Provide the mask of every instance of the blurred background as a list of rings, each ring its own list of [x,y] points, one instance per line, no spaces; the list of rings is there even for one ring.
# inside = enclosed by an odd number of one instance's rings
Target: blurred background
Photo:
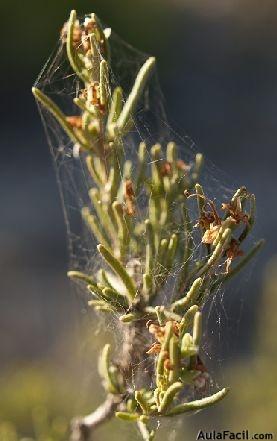
[[[186,419],[177,439],[194,439],[200,428],[216,428],[270,432],[277,431],[276,348],[277,269],[275,236],[277,217],[276,199],[277,125],[277,3],[272,0],[145,0],[137,2],[122,0],[65,0],[41,2],[30,0],[16,4],[0,0],[1,10],[1,134],[0,188],[2,205],[0,236],[0,306],[0,440],[16,441],[18,437],[36,435],[39,440],[65,440],[67,423],[71,416],[90,410],[100,401],[103,393],[96,374],[96,357],[104,339],[103,329],[96,329],[65,277],[68,259],[64,220],[53,166],[37,109],[30,91],[32,85],[56,43],[62,25],[73,7],[80,13],[95,12],[128,43],[158,58],[159,75],[169,119],[181,134],[188,134],[207,158],[228,175],[228,185],[244,185],[257,195],[258,219],[254,233],[256,238],[264,237],[267,242],[247,277],[243,276],[226,289],[225,320],[220,329],[222,336],[213,361],[219,370],[217,381],[232,386],[232,394],[219,407]],[[113,422],[96,434],[96,440],[136,439],[136,432]],[[160,433],[160,439],[169,439],[166,429]]]

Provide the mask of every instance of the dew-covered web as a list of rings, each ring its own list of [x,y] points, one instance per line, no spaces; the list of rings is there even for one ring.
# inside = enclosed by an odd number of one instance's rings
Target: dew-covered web
[[[89,195],[89,190],[95,185],[87,169],[82,151],[78,151],[52,114],[40,107],[41,114],[55,165],[63,205],[66,224],[70,259],[69,268],[95,275],[104,265],[96,247],[98,242],[82,220],[81,211],[83,207],[91,206]],[[162,156],[159,161],[166,160],[166,144],[174,140],[178,147],[178,156],[184,169],[184,174],[178,179],[186,181],[188,174],[193,172],[193,165],[197,151],[196,146],[189,138],[178,135],[168,123],[164,106],[164,98],[160,89],[157,73],[153,73],[133,117],[133,127],[124,140],[124,166],[120,171],[122,181],[127,177],[133,179],[138,167],[137,153],[139,142],[145,142],[147,147],[147,173],[150,173],[153,160],[150,153],[151,146],[159,142],[162,146]],[[220,368],[223,360],[222,352],[218,349],[228,346],[228,336],[222,334],[222,322],[239,331],[239,318],[230,320],[228,310],[225,306],[225,290],[220,284],[211,295],[204,309],[205,324],[202,345],[202,357],[212,379],[208,389],[214,389],[225,384]],[[78,115],[80,111],[73,102],[73,98],[78,96],[84,86],[72,70],[67,58],[64,45],[60,39],[56,48],[44,67],[35,84],[61,108],[66,115]],[[111,52],[110,75],[111,91],[117,86],[122,86],[126,100],[134,83],[137,73],[147,58],[147,55],[133,48],[112,32],[109,40]],[[206,197],[215,202],[219,210],[222,202],[228,202],[236,189],[233,183],[220,171],[205,158],[205,165],[201,173],[200,182],[204,189]],[[178,278],[183,269],[183,264],[178,258],[168,272],[166,268],[166,282],[161,288],[155,304],[160,305],[167,305],[171,302]],[[205,254],[199,228],[193,227],[197,224],[198,214],[195,198],[191,197],[188,203],[188,209],[192,225],[191,239],[193,244],[192,261],[201,261]],[[138,224],[147,218],[148,204],[147,192],[142,188],[136,198],[135,220]],[[124,338],[118,328],[118,313],[105,316],[105,327],[111,331],[120,349]],[[173,213],[172,224],[167,226],[177,234],[182,233],[184,225],[178,214],[177,200],[169,207]],[[142,268],[142,255],[133,256],[129,264],[135,273],[134,277],[141,277]],[[151,362],[147,355],[141,366],[134,366],[134,373],[140,368],[146,370]],[[87,296],[86,290],[80,285],[78,290],[85,303]],[[140,241],[145,244],[145,233],[141,231]],[[100,311],[99,317],[92,319],[96,324],[103,315]],[[242,306],[244,301],[236,296],[235,301],[239,301]],[[224,272],[223,264],[216,270]],[[153,342],[149,334],[149,346]],[[142,338],[148,338],[146,332]],[[233,296],[229,291],[227,296]],[[119,192],[118,198],[122,197]]]

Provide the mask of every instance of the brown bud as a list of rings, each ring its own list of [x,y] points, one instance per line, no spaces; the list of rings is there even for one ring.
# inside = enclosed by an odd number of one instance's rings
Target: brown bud
[[[82,120],[81,116],[68,116],[67,118],[66,116],[66,120],[73,128],[77,128],[80,129],[82,126]]]
[[[161,165],[161,172],[162,176],[170,176],[172,172],[172,168],[171,164],[167,161],[164,161]]]

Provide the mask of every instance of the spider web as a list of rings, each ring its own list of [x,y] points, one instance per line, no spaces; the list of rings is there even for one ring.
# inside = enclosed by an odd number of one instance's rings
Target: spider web
[[[94,185],[88,171],[82,155],[77,154],[74,146],[52,115],[40,107],[41,114],[55,166],[62,202],[68,238],[69,258],[69,268],[94,275],[102,266],[103,262],[96,248],[97,242],[82,221],[81,209],[90,204],[88,192]],[[187,164],[192,164],[197,150],[195,145],[189,137],[177,134],[167,120],[164,104],[164,98],[161,91],[157,74],[155,71],[145,90],[135,115],[133,128],[126,138],[124,144],[125,161],[132,161],[132,170],[136,170],[138,144],[143,141],[148,146],[148,165],[150,169],[152,161],[149,150],[153,144],[160,143],[164,146],[172,140],[178,144],[178,156]],[[63,42],[59,40],[58,44],[46,63],[35,84],[41,90],[47,95],[68,115],[76,115],[76,107],[73,103],[73,98],[78,96],[82,85],[72,70],[67,59]],[[226,344],[226,336],[222,336],[222,321],[228,324],[229,318],[225,306],[224,289],[220,286],[205,306],[204,313],[206,320],[202,345],[202,355],[216,386],[224,383],[220,369],[223,359],[218,347]],[[110,82],[112,90],[117,86],[122,86],[125,98],[127,98],[139,70],[148,56],[132,47],[112,32],[110,40],[111,56]],[[205,158],[205,165],[200,181],[208,198],[218,203],[229,200],[236,188],[229,178]],[[182,268],[177,265],[170,270],[166,284],[158,296],[157,304],[169,304],[176,279]],[[137,199],[136,217],[141,220],[146,218],[147,195],[142,190]],[[122,335],[117,329],[118,317],[105,318],[105,325],[117,339],[118,347],[122,346]],[[194,245],[192,259],[200,259],[202,251],[201,238],[194,228],[192,238]],[[196,223],[198,214],[195,203],[190,203],[189,210],[193,225]],[[147,368],[151,362],[148,356],[142,366],[134,366],[134,370]],[[181,231],[183,224],[178,224],[178,218],[175,222],[175,232]],[[84,291],[79,288],[79,296],[85,301],[87,297]],[[102,319],[98,318],[92,322],[101,323]],[[234,325],[238,330],[239,317]],[[121,178],[125,172],[121,169]],[[146,333],[141,338],[146,339]],[[152,339],[148,336],[150,345]],[[233,320],[229,326],[233,327]],[[228,291],[228,296],[233,295]]]

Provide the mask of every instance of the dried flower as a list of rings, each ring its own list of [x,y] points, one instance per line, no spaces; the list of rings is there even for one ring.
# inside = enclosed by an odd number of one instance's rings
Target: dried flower
[[[136,210],[135,209],[135,194],[132,181],[130,179],[126,179],[124,186],[124,197],[126,205],[126,211],[127,215],[132,216],[134,216]]]
[[[209,244],[211,244],[217,239],[221,226],[220,224],[215,224],[211,223],[209,226],[208,230],[207,228],[202,238],[202,243]],[[204,223],[200,223],[201,227],[203,224]]]
[[[249,216],[245,213],[244,212],[242,208],[240,203],[232,202],[228,203],[223,203],[222,206],[222,210],[226,211],[228,215],[230,215],[235,221],[238,225],[241,221],[242,222],[247,224],[249,220]]]
[[[232,262],[235,258],[243,256],[244,252],[240,249],[240,244],[236,239],[232,238],[229,245],[228,249],[226,251],[227,260],[226,261],[226,273],[228,273],[230,269],[230,266]]]
[[[79,116],[68,116],[67,118],[66,116],[66,121],[74,128],[81,129],[82,127],[82,118]]]

